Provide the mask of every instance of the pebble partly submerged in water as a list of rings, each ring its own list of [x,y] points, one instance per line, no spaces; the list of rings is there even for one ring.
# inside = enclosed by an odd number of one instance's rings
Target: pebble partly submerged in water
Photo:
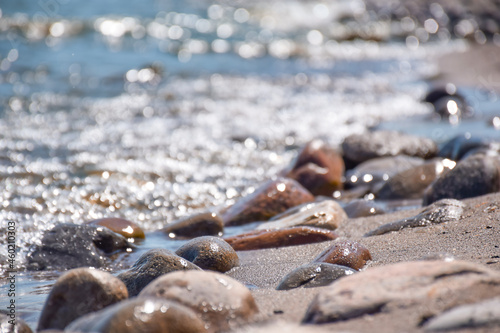
[[[104,218],[100,219],[94,220],[88,222],[88,224],[93,225],[97,225],[106,227],[112,231],[121,235],[127,238],[133,238],[144,239],[145,237],[144,232],[140,226],[133,222],[125,219],[119,218]]]
[[[162,232],[166,234],[171,238],[181,239],[186,238],[188,239],[203,236],[220,236],[223,234],[224,224],[218,213],[208,212],[185,217],[170,223],[161,230]]]

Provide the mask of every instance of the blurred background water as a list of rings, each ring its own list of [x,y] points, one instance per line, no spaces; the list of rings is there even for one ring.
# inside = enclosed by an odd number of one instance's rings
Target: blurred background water
[[[74,0],[2,0],[0,11],[0,230],[5,230],[9,219],[17,222],[18,266],[22,268],[26,253],[33,244],[39,243],[42,233],[60,222],[80,222],[101,217],[118,216],[137,222],[147,231],[153,231],[177,217],[230,204],[239,197],[250,192],[262,181],[272,177],[291,160],[299,147],[313,138],[321,138],[335,146],[346,136],[374,126],[398,129],[431,136],[438,141],[444,141],[455,133],[469,130],[486,131],[483,118],[451,126],[447,121],[431,122],[433,109],[420,101],[430,86],[424,81],[439,72],[430,58],[469,48],[471,44],[500,43],[498,7],[461,12],[461,3],[441,1],[398,2],[349,0],[321,1],[191,1],[151,0],[132,2],[109,0],[84,3]],[[20,276],[20,305],[33,327],[49,287],[57,273],[41,275],[27,272]],[[497,99],[463,86],[463,92],[474,106],[488,116],[498,109]],[[176,248],[179,244],[151,236],[142,248],[159,246]],[[6,254],[6,246],[0,246],[0,257]],[[0,244],[5,244],[5,234],[1,232]]]

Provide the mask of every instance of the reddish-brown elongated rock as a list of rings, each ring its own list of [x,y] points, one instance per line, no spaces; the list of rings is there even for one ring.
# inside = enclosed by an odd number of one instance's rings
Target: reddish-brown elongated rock
[[[140,226],[133,222],[122,218],[101,218],[103,219],[98,219],[87,222],[86,224],[97,225],[106,227],[114,232],[119,234],[127,238],[135,238],[144,239],[145,237],[144,232]]]

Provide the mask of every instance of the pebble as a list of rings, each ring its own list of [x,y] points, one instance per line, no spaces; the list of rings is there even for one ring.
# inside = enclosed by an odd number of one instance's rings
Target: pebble
[[[308,226],[333,230],[337,229],[337,228],[348,219],[347,215],[339,204],[332,200],[323,200],[325,201],[310,203],[306,204],[300,211],[295,213],[270,222],[264,223],[258,226],[256,230],[262,230],[281,229],[298,226]]]
[[[166,249],[151,249],[139,257],[139,258],[129,270],[122,273],[117,276],[126,286],[131,297],[138,295],[140,291],[156,278],[164,274],[179,270],[200,270],[200,268],[194,264]]]
[[[333,192],[342,188],[342,179],[344,171],[344,163],[342,157],[333,149],[327,146],[323,141],[316,139],[306,144],[292,164],[289,171],[285,171],[285,175],[290,178],[295,179],[314,195],[321,195],[330,196]]]
[[[144,297],[146,298],[135,298],[124,301],[97,312],[87,315],[71,323],[68,327],[66,331],[72,332],[127,333],[143,332],[154,333],[197,333],[206,332],[203,321],[199,319],[195,312],[189,308],[176,302],[164,299]]]
[[[305,316],[302,322],[316,324],[339,321],[362,316],[366,314],[374,314],[382,311],[389,312],[402,306],[410,304],[414,307],[432,308],[442,311],[462,299],[477,299],[489,294],[488,289],[493,293],[500,291],[500,273],[478,264],[461,261],[416,261],[405,262],[370,268],[366,270],[341,279],[326,287],[310,304]]]
[[[449,331],[453,330],[457,330],[465,328],[474,328],[489,325],[500,325],[500,297],[490,299],[477,303],[458,306],[430,319],[424,326],[425,331],[441,331],[445,330]]]
[[[237,251],[255,250],[259,249],[272,248],[317,243],[336,239],[338,236],[335,232],[325,229],[309,227],[294,227],[292,228],[273,230],[259,230],[241,234],[236,236],[225,238],[226,241]]]
[[[131,221],[125,219],[119,218],[101,218],[103,219],[98,219],[87,222],[88,224],[93,225],[97,225],[106,227],[112,231],[121,235],[127,238],[133,238],[144,239],[145,235],[144,231],[135,223]]]
[[[41,241],[41,245],[36,246],[34,250],[27,256],[27,266],[28,270],[63,270],[81,267],[93,267],[97,268],[109,266],[111,260],[108,256],[118,252],[123,252],[134,247],[126,238],[104,227],[89,225],[78,225],[69,223],[57,224],[52,230],[46,231]]]
[[[354,134],[347,137],[342,144],[344,159],[350,163],[356,165],[370,159],[387,156],[408,155],[428,159],[436,156],[438,148],[436,144],[430,139],[392,131],[377,131],[373,132],[366,132],[362,134]]]
[[[424,101],[433,105],[435,111],[442,119],[446,119],[453,123],[457,123],[461,118],[471,116],[474,112],[462,95],[456,91],[456,87],[452,84],[445,87],[439,87],[435,88],[428,93],[425,98]]]
[[[394,231],[399,231],[406,228],[424,227],[432,225],[456,221],[460,219],[466,204],[454,199],[443,199],[436,202],[423,209],[420,213],[415,216],[392,222],[383,225],[371,231],[364,235],[366,237],[385,234],[386,233]]]
[[[276,180],[267,181],[252,193],[240,199],[233,205],[223,212],[222,217],[226,226],[232,226],[245,224],[258,221],[265,221],[274,216],[285,211],[290,208],[304,203],[314,201],[314,196],[306,189],[294,180],[286,178],[279,178]]]
[[[243,324],[253,321],[259,310],[249,289],[239,282],[232,278],[217,272],[205,271],[192,271],[180,271],[167,274],[162,276],[151,283],[140,293],[138,297],[156,297],[178,302],[194,310],[201,319],[205,322],[205,326],[209,332],[216,332],[227,331],[235,328]]]
[[[186,239],[204,236],[222,236],[224,227],[223,221],[219,214],[210,212],[206,212],[179,219],[169,224],[161,230],[171,238]]]
[[[376,201],[372,200],[362,199],[354,199],[344,206],[344,210],[349,218],[354,218],[370,216],[383,214],[387,213],[384,207]]]
[[[455,162],[447,159],[435,159],[421,165],[413,167],[397,174],[392,177],[379,188],[374,194],[376,198],[385,200],[418,199],[422,197],[426,189],[433,181],[453,168],[456,164]]]
[[[180,247],[176,252],[177,255],[193,263],[203,269],[221,272],[226,272],[239,265],[239,259],[234,249],[224,240],[220,238],[211,236],[202,236],[189,241]]]
[[[48,329],[63,329],[74,320],[88,313],[100,310],[110,305],[121,301],[128,298],[128,294],[127,289],[123,282],[109,273],[91,268],[79,268],[68,271],[57,280],[47,298],[39,320],[37,331]]]
[[[366,262],[372,259],[371,255],[368,249],[360,243],[346,240],[347,241],[339,241],[319,254],[314,260],[316,262],[323,262],[338,265],[349,267],[355,270],[359,270],[365,266]]]
[[[302,287],[305,288],[311,288],[325,286],[342,277],[356,273],[357,271],[348,267],[334,264],[313,262],[301,266],[295,269],[284,277],[275,290],[288,290]]]
[[[482,154],[475,154],[462,160],[450,171],[438,179],[426,190],[423,201],[424,206],[444,198],[464,199],[500,191],[500,157],[490,156]]]
[[[21,319],[15,314],[7,314],[0,312],[0,333],[32,333],[31,328]],[[5,311],[9,311],[6,305],[6,307],[1,310]],[[14,320],[15,325],[8,322]]]
[[[456,161],[460,160],[467,154],[472,151],[480,148],[484,148],[489,147],[493,140],[490,138],[473,135],[467,133],[461,134],[454,137],[445,143],[440,149],[438,155],[441,157],[450,159]]]

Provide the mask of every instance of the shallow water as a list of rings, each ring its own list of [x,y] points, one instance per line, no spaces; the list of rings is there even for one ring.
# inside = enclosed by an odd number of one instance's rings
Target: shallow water
[[[181,242],[168,240],[153,232],[169,221],[194,212],[218,209],[249,193],[262,181],[272,177],[290,162],[299,147],[310,139],[321,138],[334,145],[340,143],[345,136],[375,126],[426,135],[441,143],[456,133],[470,132],[498,134],[486,121],[499,109],[496,97],[475,89],[461,89],[478,112],[474,118],[453,126],[447,122],[433,120],[431,107],[420,102],[429,86],[423,79],[437,73],[429,57],[468,48],[469,44],[462,39],[451,38],[444,26],[434,33],[431,26],[426,39],[417,20],[390,20],[368,10],[362,1],[305,2],[293,1],[255,2],[251,4],[165,1],[151,0],[132,5],[110,0],[83,7],[74,0],[32,3],[28,1],[6,0],[0,7],[0,229],[6,229],[8,220],[16,222],[17,265],[21,268],[30,246],[39,242],[43,232],[60,222],[78,222],[108,216],[120,216],[137,222],[150,234],[137,252],[121,260],[122,266],[128,266],[143,251],[156,247],[177,248]],[[46,295],[58,272],[40,273],[24,272],[17,281],[19,314],[34,328]],[[228,234],[240,233],[245,227],[227,229]],[[7,246],[0,246],[0,257],[7,254]]]

